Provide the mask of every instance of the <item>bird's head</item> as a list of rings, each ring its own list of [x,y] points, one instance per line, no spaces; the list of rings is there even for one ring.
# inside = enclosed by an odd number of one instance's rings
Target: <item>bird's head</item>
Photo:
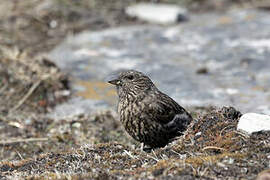
[[[108,82],[116,86],[117,88],[117,92],[119,97],[125,97],[130,96],[135,97],[142,93],[152,89],[156,87],[154,85],[153,83],[149,77],[142,73],[134,70],[127,70],[129,71],[124,71],[119,73],[116,78],[113,79],[109,81]]]

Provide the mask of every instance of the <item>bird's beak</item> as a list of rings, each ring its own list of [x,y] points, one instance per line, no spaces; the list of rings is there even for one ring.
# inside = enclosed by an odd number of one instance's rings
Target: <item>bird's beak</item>
[[[121,80],[117,79],[113,79],[113,80],[108,81],[108,83],[118,86],[121,85]]]

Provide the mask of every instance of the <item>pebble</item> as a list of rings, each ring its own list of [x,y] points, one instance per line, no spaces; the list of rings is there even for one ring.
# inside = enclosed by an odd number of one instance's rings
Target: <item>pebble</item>
[[[81,123],[77,122],[75,123],[73,123],[72,126],[74,128],[80,128],[81,127]]]
[[[268,115],[259,114],[255,113],[247,113],[243,115],[242,115],[237,126],[237,129],[241,131],[243,131],[249,134],[254,133],[252,132],[265,131],[270,131],[270,116]]]
[[[161,4],[144,3],[140,3],[138,4],[132,5],[128,7],[127,7],[125,11],[127,15],[138,18],[138,19],[152,23],[161,24],[165,25],[166,24],[171,24],[186,20],[186,9],[180,7],[175,5]]]

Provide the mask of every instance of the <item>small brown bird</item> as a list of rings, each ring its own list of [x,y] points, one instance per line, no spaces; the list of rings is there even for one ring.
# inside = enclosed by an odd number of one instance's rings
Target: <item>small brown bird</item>
[[[129,70],[120,73],[117,78],[107,82],[116,86],[119,98],[118,107],[118,111],[120,115],[120,119],[127,132],[136,140],[146,145],[143,150],[148,150],[152,148],[163,147],[173,140],[177,136],[182,135],[192,120],[191,115],[182,107],[171,98],[157,89],[149,77],[142,73],[134,70]]]

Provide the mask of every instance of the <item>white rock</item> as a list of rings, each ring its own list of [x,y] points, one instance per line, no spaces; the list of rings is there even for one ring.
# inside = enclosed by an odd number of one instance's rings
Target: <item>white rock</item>
[[[177,22],[179,17],[185,17],[186,13],[186,9],[184,9],[180,7],[175,5],[163,4],[142,3],[137,3],[139,4],[132,5],[126,8],[125,12],[130,16],[135,17],[139,19],[153,23],[162,24],[170,24],[175,23]]]
[[[242,115],[237,126],[237,129],[241,131],[243,131],[249,134],[260,131],[265,130],[270,130],[270,117],[269,115],[265,115],[254,113],[247,113],[243,115]]]
[[[72,126],[74,128],[80,128],[81,127],[81,123],[77,122],[75,123],[73,123]]]

